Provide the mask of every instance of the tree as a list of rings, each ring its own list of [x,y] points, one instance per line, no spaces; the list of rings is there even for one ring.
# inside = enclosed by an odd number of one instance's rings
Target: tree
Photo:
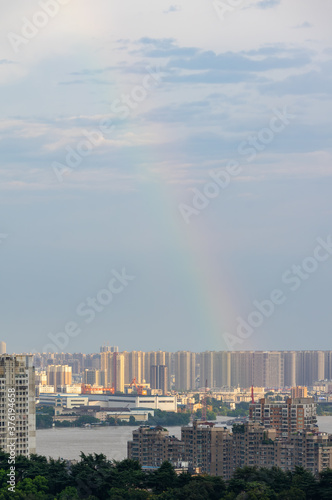
[[[71,467],[72,486],[75,486],[78,490],[79,495],[84,498],[89,495],[93,495],[102,500],[107,497],[108,492],[112,486],[117,486],[113,480],[114,476],[113,471],[114,467],[112,463],[106,459],[105,455],[101,454],[93,454],[86,455],[81,452],[81,460],[76,464]]]
[[[319,480],[318,490],[319,492],[319,497],[322,499],[331,499],[332,497],[332,470],[328,469],[320,473]]]
[[[169,462],[165,461],[160,467],[157,471],[153,472],[150,477],[150,483],[155,493],[161,493],[169,488],[176,486],[177,482],[177,476],[175,472],[174,468]]]
[[[295,467],[295,470],[292,476],[292,486],[301,490],[305,492],[308,500],[316,498],[318,491],[318,483],[313,474],[309,471],[308,471],[301,467]]]
[[[68,486],[64,489],[63,489],[58,497],[59,500],[75,500],[80,498],[78,494],[78,492],[76,488],[71,486]]]

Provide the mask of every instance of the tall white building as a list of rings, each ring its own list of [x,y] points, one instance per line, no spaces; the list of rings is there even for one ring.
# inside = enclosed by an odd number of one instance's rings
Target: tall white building
[[[15,455],[22,455],[27,456],[36,452],[36,423],[35,400],[35,374],[32,356],[17,355],[13,356],[7,355],[0,355],[0,449],[9,453],[13,448],[8,447],[9,444],[15,443]]]
[[[2,341],[0,341],[0,355],[3,354],[7,353],[6,352],[6,343]]]

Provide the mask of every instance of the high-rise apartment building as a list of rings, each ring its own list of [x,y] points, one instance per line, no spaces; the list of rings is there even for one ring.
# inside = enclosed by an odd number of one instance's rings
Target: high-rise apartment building
[[[332,380],[332,351],[324,351],[324,379],[327,380]]]
[[[290,438],[290,446],[293,453],[294,466],[296,465],[312,472],[316,476],[323,470],[330,469],[332,466],[332,435],[325,433],[312,432],[312,429],[304,429],[303,431],[293,434]]]
[[[8,453],[15,448],[15,455],[21,455],[28,456],[29,454],[36,453],[36,432],[35,397],[35,374],[32,362],[32,356],[17,356],[1,355],[0,360],[0,448]],[[14,443],[13,447],[7,447]]]
[[[7,353],[6,352],[6,343],[2,341],[0,341],[0,355],[3,354]]]
[[[185,444],[184,453],[185,461],[189,462],[189,467],[193,469],[198,469],[203,473],[211,475],[222,475],[225,479],[229,479],[234,471],[233,454],[233,440],[229,430],[223,427],[217,427],[212,423],[194,421],[192,425],[185,426],[181,428],[181,440]]]
[[[253,383],[253,352],[249,351],[240,351],[236,352],[230,352],[230,373],[231,377],[230,382],[230,386],[235,387],[250,387]]]
[[[100,385],[104,382],[102,382],[101,372],[100,370],[90,369],[85,369],[83,376],[83,380],[84,384],[93,385]]]
[[[291,397],[292,399],[297,398],[307,398],[307,387],[303,386],[297,386],[291,388]]]
[[[296,351],[286,351],[283,353],[284,361],[284,386],[287,387],[293,387],[296,385],[297,381],[297,356]]]
[[[99,348],[101,353],[104,352],[119,352],[119,350],[118,346],[114,346],[106,345],[105,344]]]
[[[277,432],[277,436],[288,437],[293,433],[306,428],[313,429],[316,424],[316,406],[313,398],[288,398],[286,402],[272,402],[268,399],[263,398],[258,403],[250,404],[249,411],[249,420],[253,422],[258,422],[267,428],[274,428]]]
[[[174,354],[174,364],[175,386],[175,390],[179,391],[183,391],[194,390],[196,387],[196,379],[195,375],[196,369],[196,354],[192,352],[186,351],[179,351]]]
[[[165,351],[151,351],[145,353],[144,374],[144,378],[146,383],[150,383],[151,366],[158,365],[163,365],[167,366],[170,371],[171,367],[171,358],[170,353],[166,353]]]
[[[176,466],[183,458],[184,444],[178,439],[173,436],[169,436],[169,431],[159,426],[154,427],[146,426],[142,426],[133,432],[133,439],[127,443],[128,458],[139,462],[142,466],[155,467],[160,467],[165,460]]]
[[[150,385],[151,389],[156,389],[161,390],[162,394],[167,394],[168,390],[168,370],[166,365],[151,365],[150,372]]]
[[[332,435],[325,433],[320,433],[317,428],[296,431],[286,438],[278,437],[277,429],[264,427],[260,422],[250,421],[244,424],[234,425],[232,432],[228,429],[211,423],[194,421],[192,425],[181,427],[181,441],[175,440],[171,454],[168,432],[160,427],[151,428],[146,426],[133,432],[133,441],[128,444],[128,458],[139,460],[142,465],[149,466],[159,466],[163,460],[168,460],[175,464],[180,459],[188,463],[188,469],[214,476],[221,476],[228,481],[233,475],[236,469],[248,466],[269,468],[278,467],[285,471],[293,471],[299,466],[311,471],[317,478],[319,473],[332,467]]]
[[[202,389],[206,385],[211,388],[211,387],[215,387],[214,372],[214,364],[215,352],[211,351],[207,351],[200,354],[200,381],[199,385]]]
[[[70,385],[72,382],[72,368],[67,365],[49,365],[47,368],[47,385],[54,386],[55,393],[60,386]]]
[[[231,387],[231,353],[226,351],[214,352],[214,380],[216,388],[227,387]]]
[[[125,377],[124,362],[124,355],[120,353],[107,351],[101,353],[101,377],[104,382],[104,385],[108,387],[114,387],[116,392],[124,392]]]
[[[137,383],[142,383],[144,379],[145,354],[144,352],[140,351],[132,351],[128,353],[128,382],[124,383],[130,383],[135,378]]]

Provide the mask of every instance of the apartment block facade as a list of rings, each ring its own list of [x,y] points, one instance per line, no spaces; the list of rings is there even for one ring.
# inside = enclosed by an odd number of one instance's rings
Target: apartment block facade
[[[49,365],[47,368],[47,385],[55,387],[54,388],[55,393],[60,386],[70,385],[72,382],[72,367],[68,365]]]
[[[127,455],[129,459],[136,460],[144,467],[160,467],[164,461],[169,461],[172,465],[176,466],[179,462],[183,461],[184,453],[184,445],[180,440],[173,436],[169,436],[168,430],[160,426],[153,427],[149,426],[142,426],[133,432],[133,439],[127,443]]]
[[[24,356],[18,355],[14,356],[6,355],[0,355],[0,449],[9,453],[8,446],[9,443],[15,442],[15,454],[27,456],[36,452],[36,423],[35,400],[35,374],[33,364],[32,356]]]
[[[216,427],[213,423],[194,421],[192,425],[181,427],[181,440],[184,444],[184,453],[185,461],[189,463],[190,468],[197,469],[202,473],[230,478],[234,470],[233,445],[233,440],[229,430],[222,427]]]
[[[317,420],[316,415],[316,405],[313,398],[288,398],[286,402],[271,402],[269,399],[263,398],[257,403],[250,404],[249,409],[249,420],[260,423],[268,429],[272,428],[276,429],[277,437],[288,437],[293,433],[306,428],[313,428],[316,424]]]
[[[215,476],[222,476],[226,481],[232,477],[236,469],[247,466],[263,468],[278,467],[285,471],[294,471],[298,465],[312,472],[316,476],[324,470],[332,469],[332,435],[325,433],[320,433],[317,427],[298,430],[285,437],[280,436],[276,429],[266,427],[258,421],[250,421],[244,424],[234,425],[232,431],[224,427],[218,426],[210,422],[194,421],[192,425],[181,427],[181,440],[170,440],[167,429],[143,427],[133,432],[133,441],[128,443],[128,457],[138,461],[144,466],[159,466],[165,459],[176,465],[180,460],[187,463],[189,470],[194,470],[200,473]]]

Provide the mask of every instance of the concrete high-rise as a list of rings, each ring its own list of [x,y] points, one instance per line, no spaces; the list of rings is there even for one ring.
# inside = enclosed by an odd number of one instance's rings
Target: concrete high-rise
[[[151,389],[157,389],[162,391],[162,394],[167,394],[168,388],[167,384],[168,378],[167,370],[168,372],[168,370],[166,365],[151,365],[150,372],[150,383]]]
[[[231,387],[231,353],[226,351],[221,351],[219,352],[215,352],[214,359],[214,378],[216,387],[220,388],[223,387]]]
[[[135,378],[138,384],[142,383],[144,378],[145,355],[145,353],[141,351],[132,351],[128,353],[128,384]]]
[[[283,353],[284,361],[284,386],[287,387],[293,387],[295,386],[297,382],[297,378],[296,374],[297,374],[296,366],[297,356],[295,351],[287,351]]]
[[[202,389],[206,385],[211,388],[215,387],[214,374],[214,360],[215,352],[211,351],[206,351],[200,354],[200,384],[199,384]]]
[[[250,387],[253,383],[253,351],[239,351],[237,352],[230,352],[230,358],[231,365],[230,369],[231,377],[231,386],[234,387],[240,386],[241,387]]]
[[[3,354],[7,353],[6,352],[6,343],[2,341],[0,341],[0,355]]]
[[[143,466],[160,467],[164,461],[169,461],[174,467],[183,460],[184,450],[184,443],[173,436],[169,436],[169,431],[159,426],[152,427],[148,426],[142,426],[133,432],[133,440],[127,443],[127,455],[129,459],[138,461]]]
[[[101,385],[102,380],[101,379],[101,372],[100,370],[92,369],[85,369],[84,373],[83,374],[83,381],[85,384],[94,385]]]
[[[307,398],[307,387],[303,386],[297,386],[291,388],[291,399],[298,398]]]
[[[166,357],[169,365],[169,356],[166,356],[166,354],[170,354],[163,351],[151,351],[145,353],[144,374],[144,378],[146,383],[150,383],[151,367],[151,366],[158,365],[166,365],[167,367],[166,361]]]
[[[174,361],[175,383],[175,390],[180,391],[186,391],[195,389],[195,380],[196,358],[196,354],[192,352],[186,351],[179,351],[174,354]]]
[[[49,365],[47,368],[47,385],[54,386],[55,393],[61,386],[70,385],[72,382],[72,368],[67,365]]]
[[[36,453],[36,429],[35,394],[35,374],[33,363],[32,356],[15,355],[17,356],[2,355],[0,358],[0,410],[1,414],[0,431],[0,448],[8,453],[15,451],[15,455],[22,455],[26,456]]]
[[[124,362],[124,355],[120,353],[116,352],[111,352],[101,352],[101,377],[104,382],[105,386],[110,387],[114,387],[115,391],[120,392],[124,392],[125,377]]]
[[[257,422],[267,428],[273,428],[277,431],[277,435],[284,438],[289,436],[293,433],[307,428],[314,429],[317,420],[316,415],[316,406],[313,398],[288,398],[286,402],[272,402],[267,398],[263,398],[257,403],[250,404],[249,409],[249,420],[252,422]]]
[[[119,350],[118,346],[114,346],[106,345],[104,343],[104,345],[100,347],[100,352],[119,352]]]

